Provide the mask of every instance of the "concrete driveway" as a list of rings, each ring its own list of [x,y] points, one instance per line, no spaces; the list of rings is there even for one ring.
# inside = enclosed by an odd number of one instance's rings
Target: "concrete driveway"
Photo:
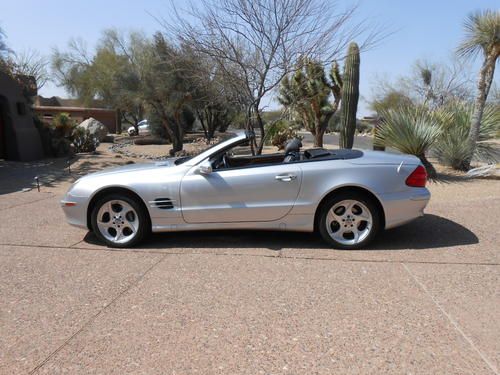
[[[72,179],[61,180],[37,191],[0,194],[0,374],[125,374],[372,374],[376,373],[441,374],[498,374],[500,367],[500,239],[497,220],[500,209],[500,182],[492,180],[430,184],[433,198],[425,217],[406,226],[385,232],[367,251],[343,251],[328,249],[315,235],[271,232],[205,232],[156,235],[138,249],[110,250],[98,243],[93,235],[66,225],[58,201]]]

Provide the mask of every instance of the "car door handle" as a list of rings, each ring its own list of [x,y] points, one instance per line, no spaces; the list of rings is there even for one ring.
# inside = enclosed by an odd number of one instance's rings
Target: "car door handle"
[[[288,174],[286,175],[279,175],[275,176],[275,179],[278,180],[282,181],[289,182],[296,179],[297,177],[297,176],[292,174]]]

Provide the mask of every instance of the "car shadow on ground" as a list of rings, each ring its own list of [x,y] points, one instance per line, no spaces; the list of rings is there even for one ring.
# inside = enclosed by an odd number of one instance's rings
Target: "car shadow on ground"
[[[322,241],[317,233],[307,233],[274,231],[222,230],[220,231],[200,231],[160,233],[154,234],[138,247],[144,249],[189,248],[199,249],[204,248],[212,249],[245,248],[263,248],[271,250],[292,249],[331,249],[328,245]],[[403,226],[382,232],[376,240],[368,246],[366,250],[408,250],[430,249],[475,244],[479,242],[478,237],[471,231],[465,227],[453,221],[436,215],[426,214],[425,216]],[[95,245],[103,245],[90,231],[85,237],[86,242]]]

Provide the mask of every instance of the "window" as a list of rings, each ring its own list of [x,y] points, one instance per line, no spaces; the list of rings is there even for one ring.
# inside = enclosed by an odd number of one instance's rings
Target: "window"
[[[27,110],[26,109],[26,104],[23,102],[17,102],[16,105],[17,109],[17,113],[22,116],[26,115]]]
[[[240,168],[244,168],[267,165],[278,164],[282,163],[284,159],[284,153],[271,154],[253,155],[250,143],[251,142],[247,140],[231,148],[219,153],[211,159],[212,167],[217,170]]]

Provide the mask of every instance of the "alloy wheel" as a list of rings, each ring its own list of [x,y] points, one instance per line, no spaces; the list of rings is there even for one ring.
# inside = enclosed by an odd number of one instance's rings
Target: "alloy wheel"
[[[332,206],[328,212],[325,223],[327,232],[332,239],[343,245],[355,245],[365,240],[369,235],[373,226],[373,219],[372,214],[365,204],[356,200],[342,200]]]
[[[114,243],[121,244],[131,241],[137,234],[139,227],[139,220],[138,215],[134,208],[128,203],[122,200],[110,200],[101,206],[97,214],[97,224],[99,232],[109,241]]]

